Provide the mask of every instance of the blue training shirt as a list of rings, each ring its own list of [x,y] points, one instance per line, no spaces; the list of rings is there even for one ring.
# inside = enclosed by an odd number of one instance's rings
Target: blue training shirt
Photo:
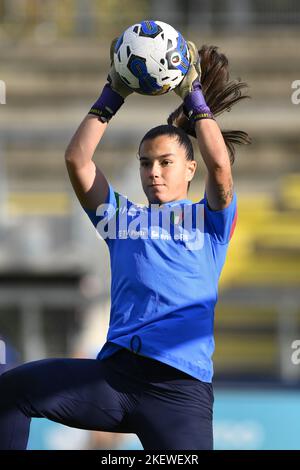
[[[208,206],[206,195],[197,203],[187,200],[175,201],[152,208],[136,205],[118,193],[109,184],[109,190],[105,205],[100,205],[97,211],[85,210],[91,221],[106,242],[110,252],[111,270],[111,307],[109,328],[106,342],[97,356],[100,360],[108,357],[121,348],[126,348],[144,356],[150,357],[167,364],[205,382],[211,382],[213,374],[212,356],[214,349],[214,310],[218,295],[218,282],[225,259],[228,246],[235,227],[237,215],[237,200],[235,192],[230,206],[222,210],[212,211]],[[170,225],[166,224],[166,220],[170,220]]]

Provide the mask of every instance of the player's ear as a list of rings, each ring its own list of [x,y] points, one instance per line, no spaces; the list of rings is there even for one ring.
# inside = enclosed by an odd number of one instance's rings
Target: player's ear
[[[186,175],[186,179],[187,181],[191,181],[193,179],[195,172],[197,168],[197,162],[194,160],[190,160],[187,162]]]

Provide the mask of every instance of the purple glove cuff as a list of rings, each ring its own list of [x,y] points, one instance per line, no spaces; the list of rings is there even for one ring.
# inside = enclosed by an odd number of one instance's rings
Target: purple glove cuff
[[[214,119],[213,115],[210,109],[206,103],[202,90],[200,82],[194,82],[193,86],[193,90],[184,98],[184,105],[187,112],[187,116],[195,122],[200,119],[204,119],[208,118],[210,119]]]
[[[104,122],[108,122],[116,113],[120,108],[124,102],[124,98],[112,89],[109,83],[106,83],[103,89],[101,94],[88,113],[98,116],[100,121]]]

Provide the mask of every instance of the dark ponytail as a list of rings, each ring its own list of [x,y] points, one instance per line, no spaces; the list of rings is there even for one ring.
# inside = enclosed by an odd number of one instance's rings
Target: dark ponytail
[[[221,114],[226,110],[230,111],[232,106],[244,99],[251,97],[241,92],[249,86],[239,80],[229,80],[228,59],[223,53],[218,52],[218,47],[203,45],[201,49],[198,51],[201,59],[201,71],[202,69],[201,80],[202,90],[207,104],[215,117]],[[246,132],[239,130],[233,130],[227,131],[221,130],[226,145],[228,149],[231,164],[233,164],[235,157],[235,144],[251,144],[251,139]],[[183,109],[183,103],[168,117],[168,124],[181,128],[189,135],[196,137],[194,126],[192,122],[185,116]]]

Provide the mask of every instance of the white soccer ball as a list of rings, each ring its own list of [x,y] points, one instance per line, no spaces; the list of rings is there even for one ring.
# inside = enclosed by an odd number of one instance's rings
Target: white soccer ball
[[[188,70],[190,57],[187,44],[182,35],[170,25],[163,22],[150,20],[135,24],[126,29],[119,38],[115,46],[114,55],[114,62],[115,68],[124,82],[136,92],[147,95],[158,95],[166,93],[172,90],[181,82]]]

